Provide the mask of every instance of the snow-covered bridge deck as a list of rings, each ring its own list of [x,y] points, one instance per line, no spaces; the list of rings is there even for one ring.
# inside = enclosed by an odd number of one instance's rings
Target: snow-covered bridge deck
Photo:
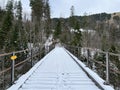
[[[13,86],[12,86],[7,90],[103,90],[113,90],[112,87],[103,84],[104,82],[99,76],[89,69],[81,62],[74,56],[64,48],[62,47],[57,47],[54,49],[49,53],[41,60],[29,71],[24,75],[19,78],[15,83]],[[97,81],[97,84],[99,84],[99,88],[96,84],[92,79],[88,77],[88,76],[84,71],[84,70],[92,77]]]

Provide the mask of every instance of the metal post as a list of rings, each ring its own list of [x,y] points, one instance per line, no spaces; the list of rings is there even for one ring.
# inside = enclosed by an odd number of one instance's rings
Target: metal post
[[[78,59],[79,57],[79,46],[78,48]]]
[[[40,52],[40,45],[39,47],[39,53],[38,51],[39,55],[39,61],[41,59]]]
[[[14,70],[15,60],[12,60],[11,63],[11,85],[15,84],[14,83],[14,74],[15,68]],[[15,55],[14,51],[13,53],[13,57]]]
[[[80,58],[80,48],[78,46],[78,58]]]
[[[71,52],[74,54],[74,50],[72,46],[71,48]]]
[[[87,65],[89,68],[89,49],[87,49]]]
[[[107,51],[106,56],[106,84],[109,84],[109,53]]]
[[[51,47],[47,45],[46,54],[49,53],[50,49],[51,50],[50,48]]]
[[[33,55],[32,51],[32,47],[31,49],[31,68],[33,65],[33,58],[32,53]]]
[[[5,89],[5,73],[3,73],[3,89]],[[4,65],[5,61],[3,59],[2,62],[2,66],[1,70],[4,70]]]
[[[76,48],[74,48],[74,54],[76,57]]]

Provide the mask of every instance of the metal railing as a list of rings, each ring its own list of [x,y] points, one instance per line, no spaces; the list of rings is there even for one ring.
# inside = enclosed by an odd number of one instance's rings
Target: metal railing
[[[111,59],[115,59],[114,58],[120,61],[120,54],[117,54],[109,52],[105,52],[98,49],[95,49],[83,47],[79,47],[67,45],[64,45],[66,49],[67,49],[76,56],[90,68],[94,70],[95,72],[99,74],[99,76],[106,80],[104,84],[111,84],[116,88],[120,88],[120,68],[112,65],[115,65],[114,60]],[[2,54],[0,54],[0,64],[1,68],[0,73],[0,90],[4,90],[13,84],[15,80],[19,78],[22,74],[26,73],[32,66],[44,56],[46,52],[44,47],[39,47],[36,52],[33,47],[32,49],[27,49],[19,51],[13,52]],[[15,56],[16,54],[18,58],[15,60],[14,65],[10,65],[14,63],[13,62],[10,58],[14,53]],[[49,47],[49,51],[47,51],[47,53],[55,47],[51,46]],[[91,54],[94,50],[95,53],[93,58],[91,55]],[[103,57],[99,59],[98,57]],[[114,81],[112,80],[110,79],[114,79]],[[119,61],[118,63],[120,64]],[[84,50],[84,54],[83,52]]]
[[[11,64],[12,64],[12,61],[10,58],[12,56],[13,53],[17,55],[19,59],[19,56],[21,53],[28,51],[28,49],[25,50],[17,51],[16,52],[10,52],[10,53],[0,54],[0,66],[2,67],[0,68],[1,70],[0,70],[0,88],[1,90],[5,90],[7,86],[8,87],[11,84],[13,83],[11,81],[13,80],[13,77],[11,76],[12,74],[11,74],[12,70],[11,70],[12,68],[11,67],[13,66]],[[16,62],[18,65],[19,61],[22,61],[20,59],[19,60],[17,60],[17,62]],[[15,67],[16,65],[14,66]],[[12,80],[11,80],[12,77]],[[19,54],[19,55],[18,55]],[[24,57],[25,57],[25,56]],[[15,64],[15,63],[14,63]]]
[[[115,90],[120,90],[117,88],[120,88],[120,54],[117,54],[109,52],[105,52],[98,49],[89,48],[85,47],[81,47],[66,45],[63,46],[67,49],[77,57],[83,62],[87,65],[85,66],[87,66],[92,69],[97,73],[98,73],[99,76],[105,80],[104,84],[106,84],[109,85],[107,84],[114,86]],[[94,55],[90,55],[93,53],[94,51]],[[116,64],[117,61],[117,66]],[[116,59],[116,63],[115,61]]]
[[[37,62],[45,55],[45,51],[44,46],[43,47],[39,47],[38,49],[31,48],[33,49],[27,49],[19,51],[9,52],[11,53],[0,54],[0,90],[4,90],[11,86],[13,83],[14,85],[14,81],[18,79],[21,75],[25,73]],[[17,59],[15,60],[11,60],[10,57],[13,56],[16,55],[17,57]]]

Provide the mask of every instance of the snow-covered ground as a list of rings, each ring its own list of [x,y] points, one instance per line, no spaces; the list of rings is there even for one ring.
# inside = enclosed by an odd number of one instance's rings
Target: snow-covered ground
[[[8,89],[9,90],[101,90],[95,84],[86,74],[73,59],[74,57],[76,61],[92,75],[97,79],[100,84],[102,84],[105,89],[106,90],[114,90],[109,86],[103,85],[103,83],[104,81],[97,75],[93,72],[87,68],[86,67],[83,63],[78,60],[78,59],[65,49],[62,47],[57,46],[40,61],[28,72],[17,80],[15,84]],[[70,58],[72,57],[68,54],[71,54],[73,58]]]
[[[84,48],[81,48],[81,55],[87,57],[88,57],[88,50],[87,52],[88,49],[86,47],[82,47]],[[91,57],[93,60],[95,53],[96,55],[96,51],[100,50],[99,49],[95,49],[94,50],[90,50],[89,49],[89,53]]]
[[[81,28],[81,30],[80,28],[79,31],[81,31],[82,32],[86,32],[95,34],[97,32],[94,30],[89,30],[91,29],[86,30]],[[69,31],[74,32],[78,32],[78,31],[79,30],[77,30],[71,28],[71,30]]]
[[[46,40],[45,45],[45,49],[46,53],[49,52],[50,45],[54,44],[53,43],[53,35],[50,35],[48,39]]]

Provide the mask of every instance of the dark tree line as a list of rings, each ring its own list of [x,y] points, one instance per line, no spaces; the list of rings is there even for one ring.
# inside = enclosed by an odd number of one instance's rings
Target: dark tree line
[[[71,12],[71,16],[72,14],[73,16],[68,17],[70,18],[62,18],[62,22],[64,23],[64,27],[65,25],[69,30],[70,32],[71,28],[74,29],[75,29],[76,24],[78,23],[79,25],[79,29],[81,28],[85,30],[86,31],[82,32],[82,36],[83,42],[82,41],[83,46],[98,48],[103,50],[108,51],[111,47],[113,45],[119,49],[120,51],[119,43],[120,45],[120,16],[115,13],[113,14],[102,13],[98,14],[90,15],[78,16],[73,15],[73,14],[75,13]],[[59,18],[53,18],[52,21],[52,26],[54,30],[55,27],[57,22]],[[71,38],[73,38],[74,34],[70,33],[72,34],[70,34]],[[75,9],[70,9],[73,10]],[[90,30],[92,31],[89,31]]]
[[[1,23],[0,34],[0,49],[2,49],[4,51],[8,52],[9,51],[16,50],[16,46],[18,45],[17,38],[18,40],[18,32],[16,28],[15,27],[16,17],[14,17],[14,8],[14,4],[12,0],[9,0],[6,6],[6,9],[2,11],[6,12],[5,13],[3,17],[3,20],[1,21],[2,25]],[[16,1],[17,5],[18,8],[16,8],[17,11],[20,6],[21,7],[22,6],[18,5],[18,3],[22,3],[21,2],[17,2]],[[18,16],[20,14],[23,12],[15,12]],[[22,8],[21,9],[22,11]],[[19,26],[19,23],[18,24]]]
[[[43,41],[44,43],[47,37],[48,39],[48,37],[51,32],[51,24],[50,26],[51,21],[50,14],[50,10],[49,1],[47,0],[30,0],[30,5],[32,10],[31,17],[31,21],[28,16],[24,15],[21,1],[18,1],[8,0],[7,4],[5,9],[0,8],[0,17],[1,15],[0,22],[0,50],[4,51],[2,52],[7,52],[19,50],[27,48],[27,44],[30,43],[34,43],[34,45],[43,44]]]

